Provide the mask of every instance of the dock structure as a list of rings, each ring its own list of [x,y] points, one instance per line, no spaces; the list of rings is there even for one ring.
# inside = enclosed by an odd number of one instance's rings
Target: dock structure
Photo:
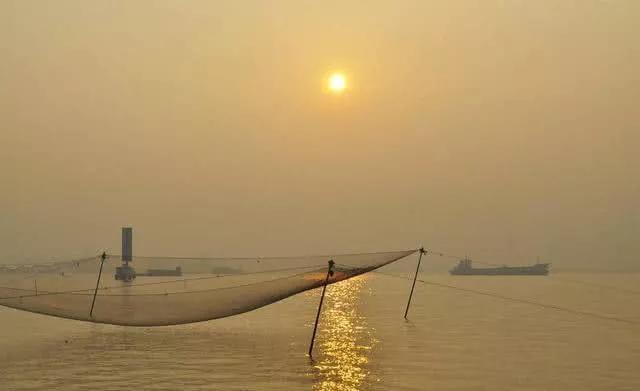
[[[139,273],[136,275],[140,276],[153,277],[178,276],[182,276],[182,270],[180,266],[178,266],[174,269],[148,269],[146,273]]]

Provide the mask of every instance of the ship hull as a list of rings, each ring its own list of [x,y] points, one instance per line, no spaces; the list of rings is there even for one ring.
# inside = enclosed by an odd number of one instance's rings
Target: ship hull
[[[541,276],[545,276],[549,274],[549,270],[546,265],[533,265],[535,266],[515,267],[480,268],[456,268],[450,271],[450,275],[520,275]]]
[[[450,274],[453,275],[520,275],[541,276],[539,275],[545,276],[550,273],[547,271],[516,271],[510,270],[506,271],[494,270],[487,270],[475,269],[477,270],[461,271],[451,271]]]

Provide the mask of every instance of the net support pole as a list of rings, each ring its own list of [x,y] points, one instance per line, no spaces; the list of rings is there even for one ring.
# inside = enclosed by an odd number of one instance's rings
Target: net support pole
[[[419,250],[419,256],[417,265],[412,285],[410,293],[405,311],[404,315],[405,321],[407,318],[412,298],[412,297],[414,291],[418,273],[420,268],[421,262],[422,257],[426,252],[422,246]]]
[[[101,260],[98,277],[97,279],[96,286],[94,293],[90,311],[90,317],[92,317],[92,313],[94,308],[96,298],[99,286],[102,271],[105,259],[106,259],[106,252],[103,252],[101,256]]]
[[[328,264],[328,268],[326,277],[324,282],[316,317],[311,340],[308,352],[308,356],[312,357],[312,352],[313,348],[319,320],[324,299],[327,285],[328,285],[329,278],[333,275],[333,271],[334,261],[329,259]]]

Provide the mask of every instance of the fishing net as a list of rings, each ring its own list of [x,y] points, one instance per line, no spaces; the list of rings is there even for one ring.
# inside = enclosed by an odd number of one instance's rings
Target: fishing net
[[[0,265],[0,305],[22,310],[65,318],[101,323],[135,326],[155,326],[181,324],[203,321],[230,316],[253,310],[307,290],[322,286],[327,278],[328,260],[335,261],[334,272],[327,282],[331,284],[371,271],[412,254],[419,250],[318,256],[253,258],[134,257],[126,267],[121,256],[108,256],[103,263],[100,256],[70,261],[28,265]],[[98,280],[101,264],[102,271]]]

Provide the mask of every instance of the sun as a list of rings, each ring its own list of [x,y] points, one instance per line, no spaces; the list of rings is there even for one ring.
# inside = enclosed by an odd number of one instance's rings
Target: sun
[[[345,75],[341,73],[334,73],[329,76],[328,82],[328,89],[332,92],[337,94],[341,93],[346,89],[347,83]]]

